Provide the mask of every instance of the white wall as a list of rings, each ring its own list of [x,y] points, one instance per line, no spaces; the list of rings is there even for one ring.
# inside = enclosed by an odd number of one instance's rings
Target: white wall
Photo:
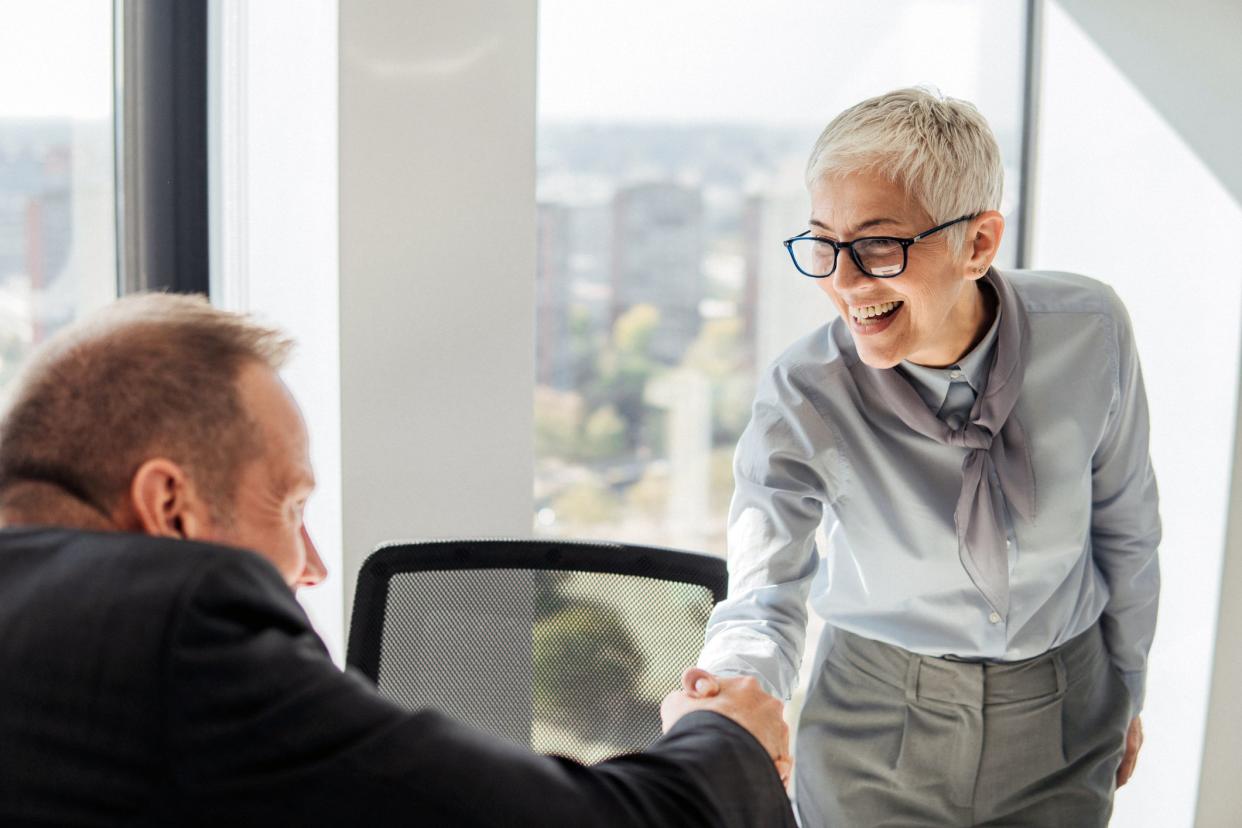
[[[1203,741],[1231,468],[1230,446],[1234,435],[1242,294],[1242,211],[1228,190],[1151,102],[1148,92],[1133,83],[1059,5],[1050,2],[1046,7],[1044,65],[1032,266],[1077,271],[1111,283],[1127,304],[1133,320],[1152,413],[1152,454],[1160,490],[1164,535],[1161,550],[1163,585],[1160,619],[1151,659],[1144,723],[1148,739],[1134,780],[1117,794],[1115,824],[1127,826],[1189,826],[1193,822]],[[1160,58],[1169,64],[1195,65],[1197,52],[1176,52]],[[1133,14],[1128,3],[1111,3],[1110,26]],[[1207,22],[1186,7],[1213,3],[1182,3],[1180,12],[1198,28]]]
[[[1229,453],[1233,466],[1225,560],[1221,575],[1220,604],[1206,738],[1204,746],[1196,824],[1200,828],[1230,828],[1237,825],[1242,814],[1242,788],[1238,779],[1239,760],[1238,752],[1242,739],[1242,705],[1238,701],[1242,688],[1242,620],[1242,415],[1240,415],[1233,438],[1233,451]]]
[[[359,564],[376,543],[391,538],[530,534],[532,506],[533,444],[535,216],[534,160],[535,0],[495,3],[478,0],[349,0],[340,7],[340,271],[341,409],[344,557],[347,597]]]
[[[534,3],[413,3],[394,0],[283,0],[212,0],[212,294],[222,306],[254,311],[295,335],[300,347],[285,375],[307,418],[319,487],[308,511],[308,522],[332,575],[326,583],[299,596],[340,662],[357,570],[376,543],[393,538],[529,534],[531,513],[534,274]]]
[[[1242,87],[1242,3],[1232,0],[1058,0],[1059,6],[1087,32],[1103,53],[1107,55],[1209,168],[1236,200],[1242,200],[1242,153],[1237,152],[1242,139],[1242,107],[1239,103],[1239,91]]]

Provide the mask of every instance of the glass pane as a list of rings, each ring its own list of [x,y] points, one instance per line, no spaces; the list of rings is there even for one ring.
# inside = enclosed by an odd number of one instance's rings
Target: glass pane
[[[29,350],[84,311],[114,298],[116,277],[112,93],[113,7],[111,0],[85,0],[30,3],[19,0],[0,0],[0,139],[0,398]]]
[[[1017,0],[901,0],[864,4],[780,0],[756,9],[701,1],[595,4],[545,0],[540,5],[538,151],[539,242],[537,328],[535,523],[537,533],[647,543],[723,554],[733,447],[749,416],[756,374],[796,338],[836,314],[814,282],[796,272],[780,241],[806,229],[808,202],[801,175],[811,146],[823,126],[847,105],[895,88],[923,83],[978,104],[998,136],[1008,169],[1004,211],[1013,223],[1018,189],[1025,4]],[[1012,254],[1003,249],[999,264],[1012,264]]]

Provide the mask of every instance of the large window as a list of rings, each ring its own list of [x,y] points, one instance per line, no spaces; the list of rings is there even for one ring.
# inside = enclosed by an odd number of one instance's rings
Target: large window
[[[112,0],[50,0],[38,3],[4,0],[0,4],[0,188],[0,397],[28,351],[86,309],[106,303],[116,292],[112,84],[113,8]]]
[[[808,205],[802,182],[802,166],[819,131],[838,111],[860,99],[902,86],[928,85],[978,104],[997,133],[1007,164],[1005,213],[1016,221],[1022,112],[1025,3],[966,0],[856,4],[783,0],[758,8],[705,2],[592,4],[545,0],[540,7],[537,157],[538,223],[535,530],[543,535],[605,538],[723,553],[733,447],[747,421],[757,373],[803,332],[830,320],[835,312],[813,284],[793,271],[779,240],[805,228]],[[1013,263],[1012,241],[999,261]]]

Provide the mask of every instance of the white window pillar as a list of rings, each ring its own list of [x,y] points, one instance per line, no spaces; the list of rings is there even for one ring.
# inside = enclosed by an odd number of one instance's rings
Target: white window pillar
[[[352,0],[340,4],[340,318],[343,556],[347,602],[359,565],[376,543],[388,539],[531,534],[533,445],[535,217],[534,166],[536,2],[531,0],[504,3],[391,0]]]
[[[344,654],[345,628],[358,568],[377,542],[397,538],[530,534],[533,457],[532,407],[535,246],[534,154],[535,0],[504,4],[408,2],[396,0],[267,0],[214,0],[211,9],[213,298],[221,306],[254,311],[296,336],[300,347],[285,376],[308,420],[319,487],[307,518],[332,575],[327,583],[300,596],[339,661]]]
[[[340,385],[337,244],[337,0],[214,0],[209,7],[209,172],[211,232],[211,295],[217,306],[251,312],[291,334],[299,345],[283,375],[302,408],[308,427],[318,485],[307,511],[307,526],[329,570],[329,579],[317,588],[302,591],[299,597],[338,662],[344,656],[344,583],[341,531]]]

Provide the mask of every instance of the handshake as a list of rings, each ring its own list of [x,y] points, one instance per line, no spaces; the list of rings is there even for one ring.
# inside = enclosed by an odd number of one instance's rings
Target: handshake
[[[781,701],[762,690],[757,680],[751,676],[719,677],[694,666],[682,675],[682,690],[671,692],[663,701],[660,709],[663,729],[666,733],[681,717],[693,711],[706,710],[724,715],[749,731],[765,748],[773,760],[783,783],[788,786],[791,777],[793,762],[789,752],[789,729],[783,718],[783,705]]]

